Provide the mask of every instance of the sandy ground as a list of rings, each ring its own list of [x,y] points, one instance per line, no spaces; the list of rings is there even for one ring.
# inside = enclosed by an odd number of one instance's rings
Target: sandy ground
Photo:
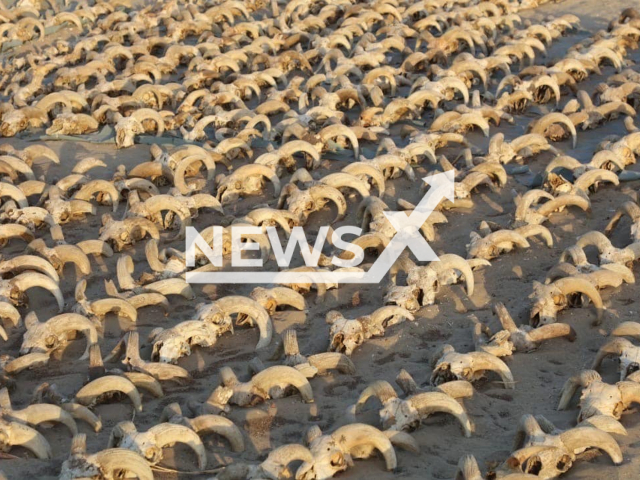
[[[316,403],[303,405],[297,395],[249,409],[233,408],[229,416],[245,433],[247,448],[243,454],[233,454],[213,437],[206,439],[210,469],[231,461],[258,461],[273,447],[302,440],[302,430],[315,423],[327,432],[344,423],[346,409],[369,383],[379,378],[392,382],[402,367],[422,385],[430,376],[429,359],[439,345],[447,342],[462,352],[473,350],[471,327],[474,318],[498,327],[489,307],[493,301],[503,301],[517,322],[527,322],[533,280],[543,280],[548,269],[556,263],[563,249],[575,242],[576,237],[590,230],[603,230],[613,212],[627,197],[624,190],[637,190],[640,183],[631,181],[616,188],[606,186],[591,196],[592,215],[574,211],[553,216],[549,225],[556,244],[550,249],[534,240],[530,249],[508,253],[492,261],[492,267],[476,272],[476,292],[469,299],[460,285],[444,289],[436,305],[420,310],[415,321],[390,328],[384,337],[369,340],[351,356],[358,370],[355,376],[336,374],[312,379]],[[422,449],[419,455],[398,450],[398,470],[386,473],[381,459],[359,461],[339,478],[453,478],[459,458],[468,452],[475,455],[483,469],[509,455],[518,418],[524,413],[543,414],[562,429],[575,425],[578,409],[556,412],[560,391],[567,377],[589,365],[614,325],[638,318],[638,286],[626,286],[602,292],[608,309],[600,330],[591,326],[592,309],[572,309],[561,313],[562,321],[571,324],[579,334],[573,344],[562,339],[547,341],[534,353],[516,355],[506,360],[517,382],[515,390],[505,390],[493,375],[476,386],[476,395],[464,403],[477,429],[471,438],[464,438],[456,421],[451,416],[435,415],[413,434]],[[178,363],[192,373],[196,381],[184,387],[165,385],[165,398],[155,399],[143,394],[144,411],[134,418],[139,431],[155,425],[164,406],[178,401],[186,412],[188,400],[204,400],[218,383],[217,369],[229,365],[243,378],[247,378],[247,362],[253,358],[257,332],[238,328],[235,335],[222,337],[214,349],[199,349]],[[329,292],[324,302],[316,305],[314,295],[309,296],[307,312],[278,312],[273,319],[277,333],[293,326],[297,330],[302,352],[308,354],[326,351],[329,327],[323,319],[327,311],[338,308],[350,319],[380,307],[386,280],[379,286],[345,286]],[[484,190],[475,196],[476,208],[448,214],[449,224],[439,226],[437,240],[431,244],[437,252],[464,255],[470,232],[483,218],[507,225],[514,211],[511,189],[523,192],[527,188],[512,179],[498,194]],[[581,18],[582,30],[555,41],[545,62],[558,58],[573,44],[605,26],[623,8],[640,3],[625,1],[570,0],[521,14],[538,20],[549,14],[573,13]],[[27,404],[34,389],[45,380],[56,384],[63,393],[70,395],[81,387],[87,376],[87,363],[75,361],[85,346],[81,340],[68,348],[61,360],[52,360],[46,369],[22,373],[12,399],[16,408]],[[624,453],[624,464],[615,468],[605,455],[575,465],[565,478],[580,479],[631,479],[640,476],[640,416],[634,409],[621,419],[630,435],[618,438]],[[62,158],[61,165],[44,166],[48,180],[68,174],[77,160],[93,155],[108,163],[107,171],[95,171],[100,178],[109,179],[118,164],[130,166],[149,159],[148,146],[140,145],[120,152],[109,146],[67,142],[47,142]],[[37,461],[18,448],[10,452],[21,458],[0,461],[0,469],[11,479],[54,479],[68,454],[71,437],[63,425],[43,431],[53,448],[54,461]],[[175,297],[168,317],[152,307],[140,312],[136,326],[109,316],[101,349],[104,355],[116,344],[124,329],[138,328],[142,340],[156,326],[168,327],[192,317],[194,303]],[[87,434],[89,452],[105,448],[113,425],[132,418],[132,406],[127,402],[98,405],[95,410],[103,420],[103,430],[96,435],[80,422],[79,429]],[[566,141],[555,145],[581,161],[589,161],[598,141],[608,134],[625,132],[619,119],[593,131],[579,132],[576,150]],[[109,209],[101,207],[98,215],[64,229],[68,243],[96,237],[101,215]],[[116,256],[104,265],[94,264],[94,274],[89,281],[89,298],[104,296],[103,281],[113,276]],[[394,197],[419,200],[418,187],[402,179],[389,182],[385,200],[395,209]],[[199,302],[229,294],[247,294],[253,288],[249,286],[195,286]],[[195,469],[195,457],[187,448],[167,449],[165,465],[186,471]],[[32,307],[42,319],[54,314],[50,294],[30,294]],[[491,132],[504,131],[508,139],[523,134],[527,123],[536,115],[534,109],[513,124]],[[22,337],[22,328],[11,330],[9,341],[0,346],[2,353],[17,355]],[[616,247],[630,243],[627,218],[612,237]],[[63,285],[66,298],[72,299],[76,281],[72,269],[67,269]],[[601,373],[606,382],[618,380],[614,362],[606,361]],[[579,86],[590,91],[614,70],[605,66],[602,77],[595,76]],[[528,164],[534,172],[543,171],[551,156],[544,153]],[[219,214],[203,214],[193,222],[200,228],[221,220]],[[313,215],[312,227],[325,224],[333,215],[329,211]],[[372,405],[359,419],[377,426],[377,412]],[[352,198],[346,224],[356,224],[355,211],[359,198]],[[9,257],[22,251],[23,245],[16,241],[1,253]],[[157,478],[206,478],[212,475],[158,474]],[[135,263],[142,265],[144,244],[135,246]],[[483,149],[487,140],[474,134],[469,138]],[[26,139],[5,140],[17,146],[26,146]],[[370,158],[376,146],[368,145],[363,153]],[[351,300],[359,291],[360,305],[353,307]],[[237,212],[228,212],[238,216],[251,202],[244,202]],[[150,346],[143,342],[143,358],[148,358]],[[638,51],[628,58],[640,61]],[[337,170],[344,165],[338,162],[331,168]]]

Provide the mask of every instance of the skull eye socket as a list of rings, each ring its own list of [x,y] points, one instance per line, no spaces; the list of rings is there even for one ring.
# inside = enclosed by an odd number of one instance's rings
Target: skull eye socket
[[[278,305],[276,301],[272,299],[271,299],[269,300],[268,300],[265,306],[265,308],[268,312],[272,312],[272,313],[276,311]]]
[[[536,310],[538,309],[534,309],[530,318],[530,323],[534,328],[538,326],[539,325],[544,324],[540,315],[539,311]]]
[[[538,475],[542,469],[543,465],[541,459],[537,456],[533,456],[533,457],[525,461],[522,466],[522,472],[534,475]]]
[[[561,459],[557,462],[556,467],[557,470],[561,472],[565,472],[571,467],[572,463],[571,459],[567,455],[563,455]]]
[[[616,403],[615,408],[614,406],[613,414],[615,418],[620,418],[622,414],[625,409],[623,404],[621,403]]]
[[[331,458],[331,462],[330,460],[331,465],[335,467],[339,467],[343,465],[344,461],[343,456],[339,453],[335,453]]]
[[[45,346],[48,348],[53,348],[55,345],[57,340],[55,336],[51,335],[45,338]]]

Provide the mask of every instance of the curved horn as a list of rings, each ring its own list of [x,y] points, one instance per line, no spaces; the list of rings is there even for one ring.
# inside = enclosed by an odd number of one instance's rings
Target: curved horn
[[[226,178],[236,177],[243,178],[246,176],[253,176],[260,175],[270,180],[274,187],[274,197],[276,197],[280,194],[281,186],[280,180],[274,170],[264,165],[256,164],[252,164],[244,165],[236,170],[232,175]]]
[[[537,236],[539,235],[544,241],[548,247],[553,247],[553,238],[550,231],[542,225],[525,225],[514,230],[528,240],[529,237]]]
[[[45,145],[32,145],[27,147],[22,150],[22,154],[28,156],[30,163],[39,158],[43,158],[47,159],[56,164],[61,164],[58,156],[52,149]]]
[[[50,358],[49,354],[35,352],[24,355],[12,360],[6,365],[4,369],[6,373],[14,375],[24,370],[32,368],[36,368],[47,364]]]
[[[80,174],[84,174],[93,168],[102,167],[106,168],[108,166],[103,161],[98,159],[94,157],[87,157],[77,162],[73,168],[71,173]]]
[[[580,293],[589,297],[597,310],[597,316],[600,321],[604,307],[602,299],[596,287],[587,280],[582,278],[573,277],[561,278],[552,284],[559,289],[562,294],[566,296],[573,293]]]
[[[39,287],[48,290],[53,294],[57,301],[59,312],[63,311],[64,305],[64,298],[58,284],[48,276],[35,272],[24,272],[15,277],[10,282],[22,292],[34,287]]]
[[[124,372],[123,375],[125,377],[133,383],[139,390],[143,389],[152,394],[154,397],[159,398],[163,397],[164,395],[162,388],[158,380],[149,374],[140,372]]]
[[[320,374],[326,373],[329,370],[335,369],[342,373],[351,375],[355,374],[356,370],[355,366],[349,357],[341,353],[335,352],[326,352],[323,353],[312,355],[307,358],[308,363],[316,368]]]
[[[474,289],[474,278],[472,270],[466,259],[454,254],[444,254],[439,257],[439,261],[430,263],[429,267],[434,269],[439,274],[449,269],[454,269],[459,271],[463,274],[466,284],[467,295],[469,296],[473,295]]]
[[[189,423],[195,432],[199,434],[211,432],[225,437],[229,442],[233,452],[242,452],[245,448],[243,437],[239,428],[228,418],[217,415],[201,415],[189,421]]]
[[[52,317],[45,323],[56,335],[61,335],[66,332],[75,331],[83,332],[87,338],[87,347],[83,356],[82,359],[88,358],[89,346],[98,342],[98,333],[93,323],[89,319],[82,315],[74,313],[65,313]]]
[[[414,395],[407,400],[413,407],[417,409],[421,416],[425,417],[433,413],[440,412],[448,413],[456,417],[463,428],[465,437],[470,437],[473,431],[471,423],[463,407],[454,399],[445,393],[437,392],[426,392]]]
[[[216,305],[226,312],[239,313],[245,314],[253,319],[257,325],[260,333],[260,338],[256,346],[256,350],[266,347],[271,343],[273,332],[273,327],[271,318],[266,310],[258,303],[254,300],[243,296],[227,296],[215,301]]]
[[[385,191],[385,178],[383,173],[371,164],[363,162],[355,162],[348,165],[342,169],[342,172],[350,174],[354,176],[363,175],[370,177],[377,187],[379,196],[383,196]]]
[[[347,138],[350,142],[354,151],[354,155],[356,159],[360,159],[360,154],[359,145],[357,137],[353,131],[348,126],[341,124],[335,124],[326,127],[321,130],[318,134],[322,141],[326,143],[330,139],[335,138],[339,136],[343,136]]]
[[[369,184],[355,176],[348,173],[339,172],[324,176],[321,180],[322,184],[328,185],[337,189],[347,187],[354,189],[364,198],[368,197],[370,195],[369,190],[370,189]]]
[[[546,217],[558,209],[565,206],[576,206],[580,208],[584,211],[590,211],[590,203],[589,199],[579,195],[566,194],[555,198],[544,204],[537,210],[539,214]]]
[[[88,240],[82,241],[77,243],[77,247],[86,255],[104,256],[108,258],[113,256],[113,249],[103,240],[94,239],[92,240]],[[71,260],[77,265],[79,265],[78,260]]]
[[[9,431],[8,436],[10,439],[10,444],[13,446],[19,446],[27,449],[33,453],[38,459],[50,459],[52,456],[51,448],[49,442],[36,430],[28,426],[15,422],[9,422],[2,425],[0,423],[0,429],[1,431],[5,424]]]
[[[589,386],[591,383],[602,380],[598,372],[591,370],[586,370],[569,378],[565,383],[562,390],[561,397],[557,410],[565,410],[579,387],[585,388]]]
[[[127,300],[116,298],[107,298],[93,301],[89,304],[91,312],[98,317],[102,317],[111,312],[116,313],[117,315],[126,317],[131,321],[135,322],[137,319],[137,309]]]
[[[507,365],[499,358],[484,352],[472,352],[468,354],[471,355],[473,359],[474,368],[482,370],[490,370],[496,372],[501,378],[506,388],[515,388],[513,375]]]
[[[19,272],[27,270],[35,270],[48,276],[55,282],[59,283],[59,277],[54,267],[46,260],[40,257],[32,255],[20,255],[9,260],[3,261],[0,262],[0,275],[9,272]]]
[[[377,397],[383,406],[388,400],[397,398],[397,394],[389,382],[382,380],[377,380],[369,385],[360,395],[355,405],[355,412],[357,413],[365,404],[370,397]]]
[[[42,403],[41,404],[31,405],[21,410],[11,410],[5,413],[4,417],[9,420],[15,420],[32,425],[39,425],[42,423],[61,423],[65,425],[73,435],[77,434],[77,427],[76,423],[71,415],[60,407],[52,404]]]
[[[374,324],[381,324],[385,320],[391,317],[399,316],[411,321],[416,320],[413,314],[404,308],[394,305],[388,305],[380,308],[373,312],[370,316]]]
[[[473,385],[469,382],[465,380],[454,380],[439,385],[436,390],[440,391],[455,399],[465,398],[469,398],[473,396],[474,392]]]
[[[470,454],[467,454],[460,458],[458,465],[458,469],[454,480],[482,480],[483,477],[478,466],[478,464],[474,456]]]
[[[635,339],[640,339],[640,323],[633,321],[627,321],[620,324],[613,330],[611,334],[615,336],[627,336],[631,337]]]
[[[544,190],[535,189],[527,191],[517,203],[515,215],[515,218],[519,220],[524,220],[532,205],[538,203],[542,199],[546,199],[551,201],[555,198],[553,196]]]
[[[154,161],[138,163],[129,173],[129,177],[137,177],[142,178],[155,177],[159,177],[164,175],[169,172],[161,163]]]
[[[132,290],[138,285],[132,277],[132,273],[134,272],[134,266],[132,258],[128,255],[122,254],[118,259],[116,266],[116,276],[119,285],[121,289],[126,290]]]
[[[102,428],[102,423],[100,419],[95,415],[86,407],[79,404],[70,402],[61,404],[61,408],[62,408],[67,412],[75,419],[81,420],[87,423],[92,427],[95,432],[99,432]]]
[[[314,457],[308,449],[302,445],[298,444],[287,444],[279,447],[271,451],[265,460],[261,465],[262,470],[267,472],[270,478],[271,471],[275,469],[279,471],[290,463],[297,460],[301,461],[308,464],[314,461]],[[281,475],[277,475],[271,478],[276,478]]]
[[[194,430],[179,424],[163,423],[150,428],[147,432],[153,434],[157,440],[156,444],[161,448],[178,443],[183,443],[189,446],[198,457],[198,464],[200,471],[205,468],[207,461],[206,451],[200,438]]]
[[[161,137],[164,132],[165,126],[164,120],[160,114],[160,113],[150,108],[142,108],[133,112],[130,116],[142,124],[143,120],[149,119],[153,120],[156,124],[156,136]]]
[[[0,302],[0,319],[6,320],[5,319],[10,321],[14,327],[18,325],[21,319],[21,316],[19,312],[16,307],[11,304],[7,302]]]
[[[269,295],[273,297],[276,301],[278,305],[287,305],[301,311],[306,309],[306,302],[304,298],[301,294],[290,288],[286,287],[274,287],[268,290]]]
[[[566,336],[572,341],[575,339],[576,333],[570,325],[562,323],[555,323],[553,324],[543,325],[528,332],[528,339],[534,343],[538,343],[544,340]]]
[[[505,306],[502,302],[496,302],[493,306],[493,312],[498,318],[503,328],[509,332],[513,332],[519,330]]]
[[[91,273],[91,268],[89,259],[84,251],[79,246],[73,245],[57,245],[53,250],[64,266],[68,263],[72,263],[76,266],[78,270],[84,277]]]
[[[150,284],[144,285],[143,290],[147,292],[154,292],[165,296],[170,295],[179,295],[187,299],[191,300],[195,298],[195,294],[192,289],[189,283],[180,278],[171,278],[157,281]]]
[[[320,161],[320,154],[316,148],[309,142],[302,140],[294,140],[288,142],[280,147],[278,150],[278,154],[282,157],[289,157],[298,152],[303,152],[309,155],[312,159],[311,168],[318,168]]]
[[[614,418],[608,415],[595,415],[580,422],[577,426],[589,426],[611,434],[626,435],[629,433],[620,422]]]
[[[622,400],[626,407],[634,403],[640,403],[640,384],[632,381],[623,381],[616,384],[621,394]]]
[[[272,366],[258,373],[251,379],[251,383],[260,390],[268,394],[272,387],[277,386],[285,387],[290,385],[295,387],[299,391],[301,396],[305,402],[313,402],[313,393],[310,385],[306,377],[296,369],[288,366]]]
[[[621,356],[625,349],[630,348],[634,348],[634,346],[629,340],[622,338],[617,338],[608,342],[600,348],[592,364],[591,369],[597,369],[600,365],[603,359],[610,356]]]
[[[24,208],[29,206],[28,201],[25,195],[22,190],[15,186],[8,183],[1,182],[0,185],[0,197],[10,197],[18,204],[19,208]]]
[[[617,210],[606,227],[604,231],[604,235],[610,236],[612,231],[616,226],[624,214],[628,215],[634,222],[640,218],[640,206],[633,202],[627,201],[622,204]]]
[[[550,162],[545,169],[545,172],[552,172],[558,168],[564,168],[573,171],[578,168],[583,167],[583,164],[574,158],[567,155],[559,155]]]
[[[410,452],[415,453],[420,453],[420,448],[418,443],[411,434],[405,432],[390,430],[386,430],[382,432],[386,435],[389,439],[394,447],[398,447]]]
[[[381,431],[376,428],[369,425],[356,423],[341,427],[331,434],[331,436],[341,448],[344,452],[349,453],[364,446],[371,446],[379,451],[384,457],[387,470],[392,470],[396,468],[397,462],[395,451],[391,442]]]
[[[119,193],[114,184],[106,180],[94,179],[82,187],[72,198],[85,201],[91,200],[96,193],[103,192],[108,195],[112,205],[113,212],[117,212],[119,201]]]
[[[13,238],[20,238],[27,242],[30,242],[34,240],[34,233],[26,226],[15,223],[0,225],[0,241],[5,242]]]
[[[337,189],[328,185],[314,185],[309,190],[309,192],[314,199],[323,198],[331,200],[336,205],[338,212],[337,216],[332,223],[338,222],[345,216],[347,208],[347,203],[342,193]]]
[[[135,386],[131,381],[124,377],[113,375],[108,375],[96,379],[81,388],[76,394],[75,398],[77,402],[83,405],[88,406],[92,405],[100,396],[106,393],[116,391],[122,392],[130,398],[134,406],[136,411],[142,411],[142,407],[141,398],[139,393]]]
[[[587,171],[574,181],[574,186],[579,189],[585,192],[597,182],[608,182],[614,185],[619,185],[619,178],[615,173],[609,170],[601,169],[593,169]]]
[[[521,248],[527,248],[530,246],[526,238],[516,231],[510,230],[498,230],[484,237],[485,241],[491,242],[496,245],[506,242],[512,243],[516,245]]]
[[[623,460],[622,453],[617,443],[611,435],[596,428],[590,427],[577,427],[564,432],[559,435],[561,441],[572,454],[576,454],[583,451],[588,448],[597,448],[607,453],[615,464],[620,464]]]
[[[558,123],[562,124],[567,127],[572,137],[572,148],[576,149],[577,137],[577,133],[573,122],[565,114],[558,112],[554,112],[546,115],[531,124],[531,133],[543,135],[549,126]]]
[[[95,459],[95,462],[100,465],[100,471],[110,476],[114,475],[116,471],[121,472],[123,471],[133,475],[140,480],[153,480],[154,477],[153,472],[147,461],[137,453],[125,448],[109,448],[92,455],[89,459]]]

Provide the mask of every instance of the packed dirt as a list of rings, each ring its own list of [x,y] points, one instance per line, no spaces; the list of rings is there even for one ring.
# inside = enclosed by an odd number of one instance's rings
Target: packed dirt
[[[533,280],[543,281],[548,270],[557,263],[561,253],[585,232],[604,229],[616,208],[640,187],[640,181],[621,183],[619,187],[604,185],[590,196],[591,213],[573,209],[552,216],[547,224],[555,241],[551,249],[535,239],[529,249],[516,250],[492,260],[490,267],[475,271],[475,293],[467,298],[462,284],[444,287],[435,305],[420,309],[414,322],[406,322],[388,329],[383,337],[369,339],[351,355],[358,372],[353,376],[336,373],[311,379],[316,402],[303,404],[297,394],[249,408],[232,408],[228,415],[245,434],[246,451],[234,454],[213,436],[205,439],[211,473],[197,475],[155,471],[156,478],[210,478],[217,467],[231,462],[262,460],[273,447],[302,441],[304,429],[314,424],[329,432],[346,422],[347,409],[370,382],[381,379],[392,383],[401,368],[409,371],[420,385],[427,385],[431,371],[429,360],[438,347],[447,342],[460,352],[474,350],[471,327],[476,320],[487,323],[495,330],[499,325],[490,308],[495,301],[503,302],[517,323],[528,323]],[[574,343],[561,338],[544,342],[536,352],[516,354],[505,359],[516,381],[516,388],[508,391],[494,375],[476,384],[474,397],[463,402],[476,428],[470,439],[463,436],[457,421],[449,415],[434,415],[412,434],[421,448],[418,454],[397,449],[398,469],[387,473],[381,458],[358,461],[338,478],[410,478],[453,479],[461,455],[474,454],[483,472],[509,457],[517,423],[524,413],[543,415],[562,430],[575,425],[578,410],[556,411],[561,390],[566,378],[589,366],[615,324],[639,318],[638,286],[628,285],[602,292],[607,311],[601,326],[593,327],[593,308],[574,308],[562,311],[562,322],[572,325],[578,335]],[[218,384],[218,368],[229,365],[242,378],[248,378],[247,364],[255,355],[256,329],[237,328],[234,334],[221,337],[213,348],[198,349],[177,363],[191,372],[195,381],[185,386],[166,385],[163,399],[143,394],[143,411],[135,415],[135,424],[141,432],[156,424],[164,406],[177,401],[186,413],[190,402],[204,401]],[[380,308],[388,279],[378,285],[347,285],[328,291],[323,301],[316,303],[315,292],[306,297],[308,309],[303,312],[288,310],[275,313],[273,320],[276,333],[295,327],[303,354],[327,351],[329,326],[325,321],[326,312],[338,310],[351,319]],[[507,185],[495,193],[483,188],[474,195],[475,208],[447,213],[448,223],[437,227],[437,239],[430,244],[438,254],[454,253],[465,257],[470,232],[484,219],[508,226],[514,211],[513,190],[522,193],[528,188],[518,181],[529,177],[510,175]],[[195,304],[230,294],[248,295],[255,285],[193,286],[198,298],[193,302],[173,295],[169,314],[165,317],[159,308],[142,309],[135,324],[109,315],[100,348],[105,356],[127,330],[134,328],[140,332],[143,358],[149,358],[151,345],[146,339],[152,328],[170,326],[192,318]],[[626,8],[640,3],[624,1],[569,0],[521,12],[521,17],[539,21],[548,15],[576,14],[581,20],[580,29],[554,41],[542,63],[550,64],[576,42],[594,34]],[[68,141],[46,141],[61,159],[61,165],[42,164],[48,181],[69,174],[77,161],[90,156],[103,160],[109,167],[91,173],[100,178],[111,179],[118,164],[128,168],[150,159],[148,144],[117,150],[114,146]],[[44,382],[54,383],[63,394],[72,395],[87,381],[87,364],[77,360],[84,348],[84,339],[72,344],[60,359],[52,359],[46,368],[22,372],[10,397],[17,408],[28,404],[35,389]],[[632,479],[640,476],[640,416],[634,409],[622,417],[628,436],[616,436],[624,455],[623,465],[615,466],[605,454],[576,463],[564,479]],[[0,460],[0,468],[9,479],[56,479],[69,451],[71,436],[63,425],[41,430],[53,448],[53,460],[41,462],[20,448],[10,452],[18,458]],[[80,431],[86,433],[89,453],[106,447],[111,429],[120,421],[133,419],[133,408],[127,400],[97,405],[94,411],[102,420],[103,430],[96,434],[80,421]],[[553,145],[584,163],[590,160],[598,143],[609,134],[626,134],[621,118],[593,130],[579,131],[577,147],[573,150],[569,139]],[[388,181],[384,199],[394,211],[398,197],[417,203],[421,195],[419,183],[402,178]],[[110,209],[101,205],[96,215],[63,227],[68,243],[96,237],[101,215]],[[88,280],[87,297],[104,298],[104,281],[114,276],[117,254],[100,265],[92,260],[93,271]],[[516,116],[516,124],[491,127],[491,134],[503,132],[508,140],[523,134],[529,121],[553,107],[548,103]],[[187,447],[166,448],[163,466],[185,472],[197,470],[194,455]],[[42,320],[57,313],[49,292],[29,292],[30,306]],[[18,356],[23,332],[23,327],[8,330],[9,340],[0,345],[1,353]],[[265,196],[226,207],[226,215],[242,216],[253,205],[273,201]],[[592,75],[578,87],[592,92],[596,85],[615,72],[612,66],[602,66],[602,75]],[[616,230],[611,241],[620,248],[630,243],[628,217]],[[68,266],[61,284],[66,298],[71,302],[76,283],[74,269]],[[314,214],[306,229],[309,233],[330,222],[334,212],[327,210]],[[226,220],[219,214],[205,212],[192,221],[198,229]],[[534,174],[542,172],[553,155],[545,152],[526,162]],[[600,372],[604,380],[614,384],[618,379],[615,362],[606,360]],[[356,208],[360,197],[349,198],[349,214],[339,225],[357,225]],[[376,408],[371,404],[358,420],[379,426]],[[127,251],[141,267],[144,263],[144,241]],[[8,258],[25,250],[22,242],[12,242],[1,253]],[[489,141],[476,132],[466,136],[482,152]],[[1,141],[22,148],[31,142],[30,134]],[[416,178],[423,176],[433,167],[426,162],[416,167]],[[640,59],[640,51],[635,50],[626,58],[632,69]],[[365,144],[362,155],[373,158],[377,145]],[[336,159],[327,167],[338,172],[345,163]],[[183,242],[173,242],[173,246],[184,251]],[[399,129],[391,129],[399,145]],[[453,157],[458,150],[440,151]],[[560,107],[573,97],[563,97]],[[636,164],[627,169],[640,170]]]

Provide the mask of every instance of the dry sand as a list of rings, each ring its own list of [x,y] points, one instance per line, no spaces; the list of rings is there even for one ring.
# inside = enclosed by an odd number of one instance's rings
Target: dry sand
[[[401,368],[408,370],[421,385],[429,379],[429,359],[439,345],[447,342],[462,352],[473,350],[471,327],[473,317],[498,327],[489,305],[500,299],[520,324],[528,321],[532,280],[543,280],[547,270],[557,262],[561,252],[585,231],[603,230],[614,210],[627,198],[623,189],[637,190],[640,182],[631,182],[616,188],[606,186],[591,196],[593,210],[590,217],[577,210],[553,216],[549,225],[556,243],[551,250],[534,240],[531,248],[503,255],[476,273],[476,292],[469,299],[460,285],[445,288],[436,305],[420,310],[415,321],[390,328],[383,338],[370,339],[352,355],[358,374],[351,376],[336,374],[311,380],[317,402],[307,406],[296,395],[249,409],[233,408],[229,416],[246,433],[247,449],[243,454],[232,454],[213,438],[206,438],[210,469],[229,461],[258,461],[273,447],[301,440],[303,429],[317,423],[325,432],[343,424],[346,409],[369,383],[379,378],[392,382]],[[577,330],[577,341],[571,343],[561,339],[546,342],[535,353],[515,355],[506,360],[517,382],[515,390],[505,390],[494,376],[476,385],[477,394],[465,404],[477,430],[471,438],[463,438],[458,424],[451,416],[435,415],[413,434],[422,448],[419,455],[398,450],[398,470],[386,473],[381,459],[359,461],[339,478],[417,478],[452,479],[460,456],[474,453],[483,471],[492,463],[508,457],[518,419],[524,413],[542,414],[563,429],[575,425],[578,409],[556,412],[560,391],[568,376],[588,366],[614,325],[622,321],[638,319],[638,287],[633,285],[603,292],[608,311],[600,330],[591,326],[594,313],[591,309],[572,309],[562,313],[562,319]],[[156,424],[163,406],[178,401],[186,412],[187,400],[204,400],[218,383],[217,370],[226,364],[240,375],[245,377],[257,336],[255,330],[237,329],[235,335],[222,337],[214,349],[199,349],[178,363],[191,371],[196,381],[185,387],[165,386],[166,396],[158,400],[144,394],[144,411],[134,419],[140,431]],[[323,320],[327,311],[338,308],[350,319],[380,307],[385,283],[379,286],[345,286],[329,292],[323,304],[314,304],[314,295],[308,297],[308,312],[278,312],[273,321],[277,332],[295,326],[303,354],[326,351],[329,327]],[[498,194],[486,190],[474,196],[476,208],[448,214],[449,224],[440,226],[433,246],[436,252],[464,255],[470,232],[484,218],[507,225],[515,208],[510,190],[527,190],[513,179]],[[549,14],[575,13],[582,21],[581,31],[555,41],[545,62],[561,57],[569,47],[603,27],[624,8],[640,3],[627,1],[570,0],[521,13],[523,17],[540,19]],[[634,409],[621,419],[630,435],[618,438],[624,453],[624,464],[615,468],[605,455],[575,465],[565,479],[634,479],[640,477],[640,416]],[[13,401],[16,407],[27,405],[34,389],[45,380],[54,383],[68,396],[81,387],[87,375],[87,364],[76,361],[85,346],[80,340],[67,350],[62,361],[51,361],[48,368],[20,374]],[[62,158],[62,165],[46,167],[48,180],[68,174],[77,160],[93,155],[106,161],[109,171],[94,171],[102,178],[109,179],[118,164],[132,165],[150,158],[146,144],[119,151],[110,146],[65,142],[47,142]],[[20,459],[0,461],[0,468],[11,479],[55,479],[70,447],[71,436],[62,425],[43,431],[53,448],[54,461],[38,461],[19,449],[11,451]],[[90,453],[106,447],[111,429],[118,422],[131,419],[132,407],[127,400],[120,403],[98,405],[95,411],[102,418],[104,429],[97,435],[79,422],[80,431],[87,433]],[[158,309],[145,309],[136,325],[143,340],[153,327],[167,327],[192,317],[194,303],[173,297],[171,314],[165,318]],[[584,162],[589,160],[599,139],[611,133],[624,134],[620,119],[595,130],[579,133],[575,151],[567,141],[555,145]],[[104,295],[103,281],[113,276],[116,256],[104,266],[95,266],[87,294],[92,299]],[[101,221],[99,215],[64,229],[69,242],[95,237]],[[187,448],[166,449],[166,465],[182,470],[194,470],[195,458]],[[387,198],[393,210],[395,194],[412,201],[419,200],[418,188],[402,179],[389,182]],[[248,294],[252,286],[195,287],[200,302],[227,294]],[[105,355],[131,325],[108,317],[102,351]],[[30,295],[33,307],[43,319],[53,314],[50,294]],[[504,131],[508,139],[522,134],[535,112],[517,118],[517,123],[490,132]],[[2,353],[17,355],[23,330],[12,329],[9,340],[1,346]],[[612,240],[617,247],[630,243],[628,219],[622,221]],[[75,282],[72,269],[67,269],[64,283],[65,298],[72,299]],[[579,87],[590,90],[614,70],[605,66],[602,77],[593,76]],[[616,382],[615,363],[606,361],[602,370],[604,381]],[[541,172],[551,157],[544,153],[528,164],[534,172]],[[220,220],[219,214],[198,216],[194,224],[200,228]],[[377,412],[370,407],[359,419],[377,426]],[[356,224],[355,209],[358,199],[353,197],[345,224]],[[331,214],[327,212],[314,215],[313,226],[325,224]],[[158,478],[205,478],[209,476],[158,474]],[[144,261],[143,242],[135,247],[136,263]],[[3,255],[17,255],[23,247],[15,242]],[[486,148],[486,139],[474,134],[470,137],[479,147]],[[26,146],[24,139],[4,139],[15,146]],[[358,291],[361,304],[352,308],[350,299]],[[631,53],[629,60],[640,61],[639,51]],[[144,345],[142,355],[148,359],[150,345]],[[374,152],[370,145],[363,153],[370,158]],[[337,170],[344,165],[337,163],[331,168]]]

